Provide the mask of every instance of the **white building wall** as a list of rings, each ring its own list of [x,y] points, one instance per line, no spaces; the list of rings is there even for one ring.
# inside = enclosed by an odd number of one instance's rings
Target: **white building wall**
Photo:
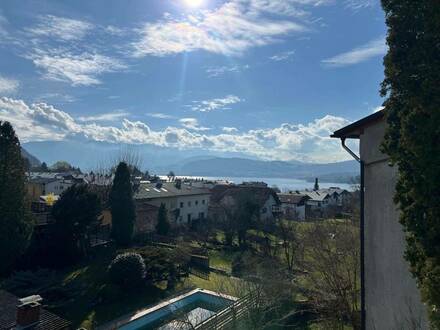
[[[177,206],[180,210],[179,222],[186,224],[193,220],[202,218],[206,219],[208,215],[209,197],[209,193],[204,195],[179,196],[177,198]]]
[[[388,166],[388,157],[379,151],[379,147],[383,139],[385,128],[385,122],[380,122],[365,129],[360,141],[360,150],[361,158],[365,164],[365,274],[366,306],[366,329],[371,330],[401,330],[428,329],[426,307],[422,304],[419,291],[415,280],[409,272],[409,266],[404,258],[405,242],[404,234],[399,221],[399,211],[393,200],[398,173],[397,168]]]
[[[49,182],[44,185],[44,192],[46,195],[50,194],[59,195],[73,185],[73,183],[69,181],[59,180],[57,181]]]
[[[210,194],[204,194],[202,195],[194,195],[178,196],[159,198],[155,198],[148,201],[148,203],[159,207],[163,202],[168,212],[168,216],[171,223],[182,224],[188,224],[189,214],[191,221],[198,219],[202,214],[206,220],[208,214],[209,198]],[[180,209],[178,219],[176,221],[175,217],[173,210]]]

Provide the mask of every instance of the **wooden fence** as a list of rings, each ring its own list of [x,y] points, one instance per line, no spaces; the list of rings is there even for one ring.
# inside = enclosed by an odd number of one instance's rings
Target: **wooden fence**
[[[203,322],[194,327],[198,330],[212,330],[229,329],[233,329],[237,328],[239,322],[251,309],[255,307],[256,303],[255,295],[250,294],[238,300],[231,305],[210,317]]]

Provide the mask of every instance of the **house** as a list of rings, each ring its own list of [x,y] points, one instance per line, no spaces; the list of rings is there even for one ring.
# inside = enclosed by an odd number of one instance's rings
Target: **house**
[[[428,329],[427,313],[415,280],[409,272],[409,265],[404,258],[405,242],[404,232],[399,222],[399,211],[393,200],[398,173],[397,167],[389,165],[389,156],[379,151],[387,127],[384,109],[362,119],[335,132],[332,137],[341,139],[342,147],[354,157],[360,163],[361,171],[361,274],[361,287],[362,321],[364,329]],[[359,140],[360,156],[356,155],[345,143],[347,138]]]
[[[326,211],[329,206],[331,202],[331,196],[327,192],[323,192],[312,190],[307,190],[299,192],[309,197],[306,202],[306,211],[305,218],[322,218],[326,215]]]
[[[14,295],[4,290],[0,290],[0,329],[5,330],[25,329],[42,330],[67,330],[71,329],[71,323],[68,321],[42,308],[41,305],[42,298],[40,296],[36,295],[20,299]]]
[[[259,218],[263,221],[274,221],[281,213],[281,203],[275,191],[267,186],[253,185],[243,185],[216,185],[211,191],[212,193],[211,198],[210,217],[214,217],[226,207],[232,207],[237,203],[240,196],[251,196],[255,199],[259,206]]]
[[[329,205],[331,205],[341,207],[350,203],[352,197],[350,192],[345,189],[342,189],[338,187],[331,187],[324,189],[320,189],[317,191],[321,194],[327,194],[330,196]]]
[[[306,218],[306,203],[310,198],[308,195],[304,194],[289,192],[291,193],[279,193],[277,194],[281,204],[282,213],[285,219],[290,220],[295,220],[304,221]]]
[[[148,217],[144,212],[147,208],[146,204],[157,207],[164,204],[168,212],[168,217],[172,226],[185,224],[190,225],[196,222],[205,220],[207,216],[210,197],[210,190],[205,188],[195,187],[190,184],[185,184],[178,180],[174,182],[161,182],[155,183],[145,182],[141,182],[137,188],[134,196],[136,208],[143,211],[138,211],[136,215],[140,217],[135,221],[139,224],[139,228],[154,228],[155,223],[147,225],[141,223],[150,222],[154,217],[150,212],[155,212],[152,208],[148,208]]]
[[[73,185],[73,181],[69,180],[65,180],[64,178],[54,177],[30,177],[26,183],[28,194],[32,201],[39,200],[40,196],[53,194],[54,195],[59,195]]]

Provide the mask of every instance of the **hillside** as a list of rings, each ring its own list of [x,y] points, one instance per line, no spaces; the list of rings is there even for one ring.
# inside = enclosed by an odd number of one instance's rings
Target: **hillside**
[[[27,151],[26,149],[22,148],[21,147],[21,151],[22,157],[23,157],[29,160],[30,164],[32,167],[36,167],[41,165],[41,161],[36,157]]]
[[[321,181],[334,182],[351,182],[352,177],[358,175],[359,167],[356,161],[347,161],[335,163],[322,164],[304,163],[297,161],[293,162],[271,161],[267,161],[238,158],[226,158],[216,157],[214,158],[187,161],[180,165],[174,165],[173,170],[181,175],[196,176],[215,176],[256,177],[264,177],[293,178],[311,180],[315,177],[320,177]]]

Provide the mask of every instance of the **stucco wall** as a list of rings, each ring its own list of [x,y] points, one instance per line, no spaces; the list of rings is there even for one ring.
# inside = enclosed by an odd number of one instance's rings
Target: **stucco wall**
[[[405,245],[403,232],[400,224],[398,211],[393,201],[394,190],[397,177],[397,169],[388,165],[387,157],[378,150],[385,131],[385,122],[380,122],[365,129],[360,141],[360,149],[361,157],[365,164],[365,278],[366,300],[366,328],[378,330],[428,329],[426,311],[420,299],[420,295],[415,282],[408,269],[408,265],[403,256]]]

